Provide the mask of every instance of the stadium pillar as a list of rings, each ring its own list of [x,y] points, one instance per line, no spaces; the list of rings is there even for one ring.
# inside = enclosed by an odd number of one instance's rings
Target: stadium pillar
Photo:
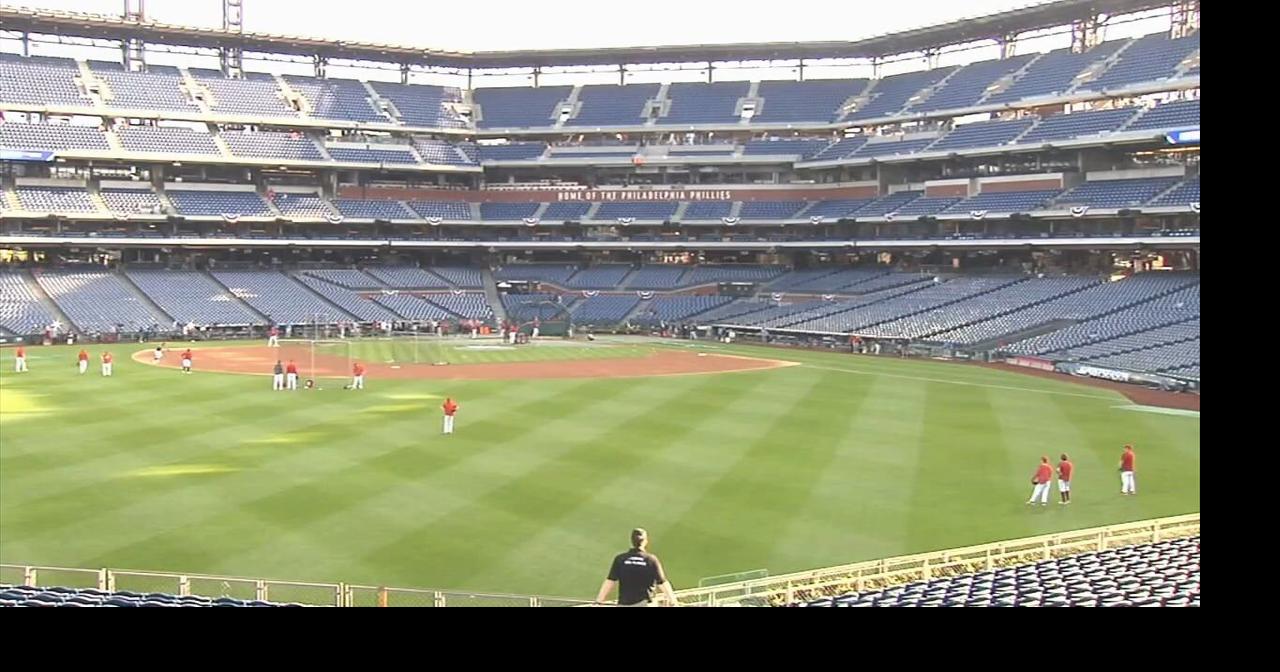
[[[805,62],[802,57],[798,62],[798,80],[804,82],[804,76]]]
[[[1085,19],[1072,22],[1072,51],[1076,53],[1085,52],[1101,43],[1102,39],[1103,25],[1105,21],[1100,15],[1094,14]]]
[[[141,38],[131,37],[123,40],[121,44],[123,55],[123,64],[126,71],[134,71],[143,70],[145,63],[145,45]],[[145,0],[124,0],[123,17],[126,22],[141,23],[145,21]]]
[[[313,56],[314,74],[316,78],[325,78],[326,68],[328,61],[327,57],[317,54]]]
[[[400,83],[406,85],[409,83],[410,67],[408,63],[402,63],[399,68],[400,74]]]
[[[20,38],[22,46],[22,54],[25,58],[30,56],[30,47],[29,49],[30,42],[29,33],[23,32]]]
[[[926,62],[926,68],[930,70],[937,68],[940,55],[940,50],[936,48],[933,48],[925,50],[924,54]]]
[[[1177,38],[1184,37],[1199,29],[1200,25],[1200,0],[1180,0],[1171,9],[1171,38]]]
[[[882,63],[880,57],[874,57],[871,62],[872,66],[872,79],[880,79],[881,67]]]
[[[626,68],[625,64],[618,64],[619,80],[619,85],[625,85]]]
[[[541,69],[538,65],[532,68],[532,77],[533,85],[535,88],[539,86],[540,75],[541,73]]]
[[[712,62],[708,61],[707,64],[707,82],[712,84],[714,75],[714,66]]]
[[[243,33],[243,0],[223,0],[223,30],[232,33]],[[222,47],[220,51],[220,63],[224,76],[233,77],[243,77],[243,50],[238,47]]]

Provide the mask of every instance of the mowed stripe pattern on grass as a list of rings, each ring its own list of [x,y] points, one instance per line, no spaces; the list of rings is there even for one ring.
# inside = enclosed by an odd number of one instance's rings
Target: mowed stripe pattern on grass
[[[129,361],[119,346],[114,378],[74,375],[75,348],[33,348],[30,374],[13,375],[10,350],[0,360],[0,562],[143,569],[590,597],[632,526],[646,526],[678,587],[694,586],[701,577],[760,568],[772,573],[1199,510],[1199,418],[1120,412],[1121,397],[1076,385],[975,368],[819,353],[731,347],[730,353],[797,360],[811,365],[729,375],[602,380],[447,382],[369,380],[367,390],[273,393],[261,377],[200,373],[189,376]],[[1071,453],[1077,464],[1075,504],[1030,510],[1030,474],[1041,454]],[[1121,499],[1115,462],[1124,441],[1139,445],[1139,497]],[[446,394],[462,403],[456,435],[441,437],[439,405]]]

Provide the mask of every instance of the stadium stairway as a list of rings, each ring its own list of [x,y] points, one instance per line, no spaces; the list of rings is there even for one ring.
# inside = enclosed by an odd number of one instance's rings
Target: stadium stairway
[[[292,283],[300,288],[305,292],[314,295],[335,311],[334,314],[344,320],[361,321],[357,317],[348,312],[336,303],[297,279],[293,273],[283,273],[284,276]]]
[[[244,308],[252,314],[258,319],[260,324],[270,324],[272,320],[235,294],[233,290],[217,279],[213,274],[206,270],[201,272],[205,276],[217,286],[224,288],[229,296],[234,296],[236,301]]]
[[[54,316],[65,328],[83,336],[84,335],[75,324],[48,294],[35,279],[30,270],[26,270],[22,275],[23,280],[27,285],[33,295],[38,299],[49,314]]]
[[[921,338],[927,339],[938,334],[965,327],[985,321],[999,318],[1019,311],[1024,310],[1086,290],[1097,285],[1088,285],[1043,298],[1040,300],[1010,308],[995,314],[966,322],[958,326],[937,330],[924,334]],[[1065,322],[1064,327],[1077,322],[1073,320],[1060,320],[1054,322]],[[996,340],[1006,340],[1006,336]],[[1023,336],[1022,338],[1030,338],[1030,336]]]
[[[489,269],[485,268],[481,270],[482,283],[486,299],[494,312],[495,318],[499,323],[505,323],[509,319],[503,303],[498,293],[495,280],[492,273]]]
[[[1046,322],[1036,326],[993,337],[973,344],[967,347],[973,350],[988,350],[996,348],[1003,344],[1009,344],[1043,335],[1069,327],[1080,322],[1080,320],[1068,319],[1061,319]]]
[[[167,321],[162,326],[166,327],[170,325],[174,322],[174,318],[165,311],[150,297],[137,286],[127,273],[117,270],[116,274],[122,284],[131,292],[134,297],[144,305],[153,313],[159,316],[163,316]]]
[[[619,320],[619,324],[627,324],[629,323],[638,316],[646,314],[653,299],[642,299],[625,315]]]

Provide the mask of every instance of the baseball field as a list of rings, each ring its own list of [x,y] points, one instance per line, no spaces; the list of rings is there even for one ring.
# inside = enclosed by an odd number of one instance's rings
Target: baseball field
[[[272,392],[269,373],[277,354],[261,344],[194,344],[195,373],[174,370],[179,349],[174,343],[161,366],[151,364],[150,345],[117,344],[114,376],[99,376],[97,345],[87,375],[75,373],[76,346],[29,348],[29,373],[14,374],[12,349],[0,351],[0,563],[207,573],[276,579],[591,597],[633,526],[647,527],[677,589],[695,586],[703,577],[761,569],[782,572],[1201,510],[1199,413],[1138,407],[1116,391],[969,365],[724,345],[552,341],[513,348],[465,342],[439,345],[428,354],[379,343],[325,346],[313,362],[308,345],[283,348],[322,389]],[[1076,463],[1072,505],[1026,506],[1039,456],[1064,452]],[[1123,443],[1137,446],[1137,497],[1120,497],[1117,464]],[[365,390],[344,390],[340,377],[354,359],[369,365]],[[440,435],[440,405],[446,395],[460,402],[455,435]]]

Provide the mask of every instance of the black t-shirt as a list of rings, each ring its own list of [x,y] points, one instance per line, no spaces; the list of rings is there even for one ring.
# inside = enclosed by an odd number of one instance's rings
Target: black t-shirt
[[[659,560],[656,556],[634,548],[614,558],[607,579],[619,582],[618,605],[631,605],[652,600],[655,587],[667,581]]]

